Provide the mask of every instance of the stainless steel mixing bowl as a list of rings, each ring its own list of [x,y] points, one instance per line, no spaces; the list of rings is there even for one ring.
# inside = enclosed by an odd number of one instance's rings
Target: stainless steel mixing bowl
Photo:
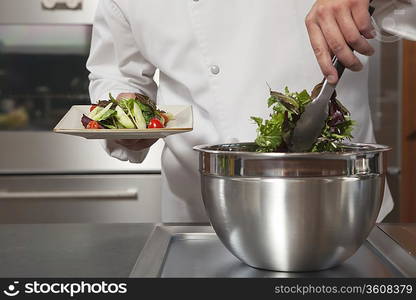
[[[254,143],[243,143],[239,144],[203,145],[194,148],[199,153],[203,200],[213,228],[225,246],[239,259],[251,266],[259,268],[280,271],[309,271],[326,269],[339,264],[355,253],[365,240],[373,227],[380,209],[384,190],[386,165],[385,152],[390,149],[386,146],[371,144],[350,144],[342,146],[342,152],[330,153],[258,153]]]

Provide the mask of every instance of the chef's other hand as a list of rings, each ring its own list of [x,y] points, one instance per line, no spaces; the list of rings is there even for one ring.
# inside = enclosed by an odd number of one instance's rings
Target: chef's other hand
[[[130,150],[136,151],[140,151],[150,147],[151,146],[159,139],[140,139],[136,140],[128,139],[124,139],[122,140],[116,140],[116,143]],[[135,98],[137,96],[133,93],[122,93],[117,96],[116,100]]]
[[[140,151],[148,148],[152,146],[158,139],[136,139],[138,140],[130,139],[123,139],[121,140],[116,140],[115,142],[120,145],[130,150],[136,151]]]
[[[363,67],[361,63],[348,46],[349,45],[357,52],[367,56],[371,56],[375,52],[367,40],[375,37],[374,30],[369,12],[369,0],[317,0],[305,20],[311,44],[318,62],[323,73],[330,83],[336,83],[338,80],[338,75],[336,70],[332,64],[332,55],[336,55],[345,66],[353,71],[360,71]]]
[[[116,100],[129,99],[135,99],[136,97],[135,93],[120,93],[116,98]]]

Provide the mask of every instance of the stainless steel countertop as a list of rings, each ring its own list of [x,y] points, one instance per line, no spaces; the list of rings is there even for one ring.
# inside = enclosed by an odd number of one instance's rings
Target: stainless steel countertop
[[[154,224],[25,224],[23,225],[0,225],[0,277],[128,277],[142,248],[154,227]]]
[[[136,223],[138,224],[35,224],[13,225],[0,225],[0,277],[128,277],[155,224]],[[407,251],[412,254],[416,246],[416,224],[382,224],[381,229],[400,244],[407,247]]]

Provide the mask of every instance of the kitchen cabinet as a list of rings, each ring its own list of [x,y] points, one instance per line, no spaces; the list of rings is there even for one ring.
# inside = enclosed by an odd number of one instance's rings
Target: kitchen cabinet
[[[0,223],[110,223],[161,222],[161,210],[160,206],[161,198],[161,174],[116,174],[94,175],[38,175],[0,176]]]
[[[416,120],[415,116],[416,110],[416,87],[415,83],[416,73],[416,42],[405,41],[403,47],[403,93],[402,116],[402,132],[401,136],[402,146],[402,165],[400,213],[400,222],[416,222],[416,134]]]
[[[400,138],[401,128],[400,124],[401,114],[400,96],[402,91],[401,71],[402,59],[402,41],[391,42],[389,43],[373,40],[372,42],[376,52],[370,59],[369,92],[371,115],[377,143],[392,147],[387,156],[387,181],[394,203],[394,209],[383,222],[399,222],[401,166],[401,142]]]

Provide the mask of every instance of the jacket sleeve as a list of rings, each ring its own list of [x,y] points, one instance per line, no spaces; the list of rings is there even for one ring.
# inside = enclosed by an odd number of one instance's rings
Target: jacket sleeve
[[[94,21],[93,28],[90,55],[87,62],[87,68],[90,72],[89,78],[90,82],[89,90],[92,103],[102,100],[108,99],[109,92],[115,97],[121,93],[139,93],[144,94],[155,100],[156,98],[157,86],[153,79],[156,68],[143,57],[134,37],[128,21],[123,13],[121,8],[112,0],[101,0],[98,5]],[[109,140],[103,140],[102,144],[107,153],[111,156],[122,160],[139,163],[143,161],[149,149],[142,151],[131,151]]]

